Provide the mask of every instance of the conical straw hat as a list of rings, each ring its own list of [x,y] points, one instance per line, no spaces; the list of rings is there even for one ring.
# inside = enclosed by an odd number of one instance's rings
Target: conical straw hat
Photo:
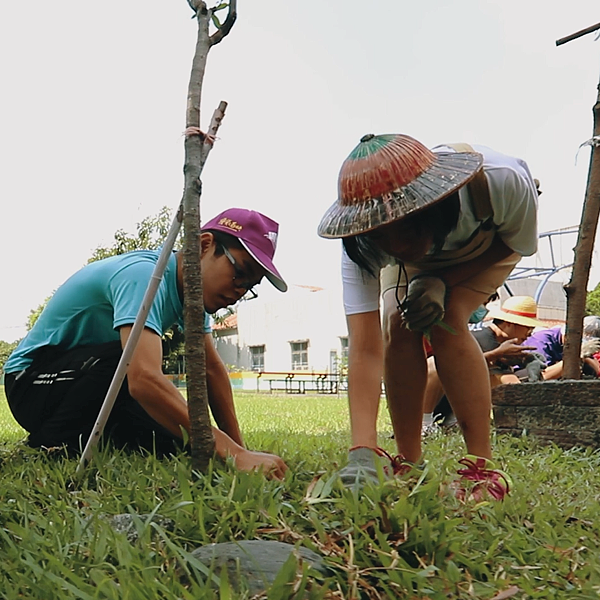
[[[472,152],[458,152],[434,153],[412,137],[400,134],[377,135],[369,134],[364,136],[342,165],[338,180],[338,200],[331,206],[322,219],[317,233],[324,238],[340,238],[364,233],[412,214],[445,198],[472,179],[482,165],[483,159],[480,153]]]

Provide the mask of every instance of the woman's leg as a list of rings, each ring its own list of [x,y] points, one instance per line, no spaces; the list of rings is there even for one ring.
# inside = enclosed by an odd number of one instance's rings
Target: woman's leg
[[[469,317],[474,310],[485,301],[487,295],[463,287],[455,287],[450,290],[446,302],[446,310],[444,322],[453,328],[454,334],[441,327],[432,327],[431,340],[439,376],[453,410],[463,433],[468,452],[481,457],[491,458],[490,429],[491,392],[489,372],[480,347],[468,329],[467,325]]]
[[[383,294],[384,315],[383,320],[384,344],[384,377],[387,401],[393,426],[398,452],[411,462],[418,462],[421,457],[421,431],[424,396],[427,379],[427,368],[422,333],[410,331],[404,327],[402,319],[398,311],[394,290],[389,290]]]
[[[444,395],[444,390],[438,375],[434,357],[432,356],[427,359],[427,381],[424,404],[424,411],[427,413],[432,413]]]
[[[373,312],[356,314],[347,316],[348,329],[350,342],[348,360],[348,390],[352,443],[352,447],[363,446],[374,448],[378,446],[377,427],[377,421],[381,392],[381,382],[383,370],[383,352],[379,310]]]

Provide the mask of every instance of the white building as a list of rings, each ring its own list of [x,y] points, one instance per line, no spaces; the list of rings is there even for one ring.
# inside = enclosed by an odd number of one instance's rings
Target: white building
[[[322,373],[337,374],[342,359],[348,352],[348,337],[342,299],[341,289],[326,289],[308,286],[290,285],[288,292],[282,293],[268,285],[260,285],[258,298],[239,303],[236,315],[229,317],[222,326],[214,326],[217,349],[231,373],[232,384],[238,389],[271,390],[269,379],[281,381],[293,375],[295,386],[299,380],[313,378]],[[538,317],[550,327],[566,321],[566,300],[562,282],[528,278],[508,282],[509,292],[504,286],[499,289],[501,303],[510,295],[539,296]]]
[[[340,291],[329,290],[310,286],[290,285],[288,292],[282,293],[269,286],[261,285],[258,298],[240,303],[237,310],[237,318],[227,320],[224,327],[215,327],[217,348],[225,363],[240,370],[275,372],[307,371],[312,372],[337,372],[340,358],[347,352],[347,330]]]

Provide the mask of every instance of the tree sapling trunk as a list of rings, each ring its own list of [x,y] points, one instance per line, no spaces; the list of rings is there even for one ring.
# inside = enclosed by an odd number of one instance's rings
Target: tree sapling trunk
[[[575,256],[574,265],[570,282],[565,287],[567,298],[567,319],[564,352],[564,379],[581,379],[580,351],[588,281],[594,243],[600,211],[600,152],[597,148],[600,144],[600,84],[597,99],[593,108],[594,132],[591,141],[591,155],[586,192],[577,244],[575,248]]]
[[[204,329],[204,311],[200,253],[200,199],[202,188],[200,175],[227,105],[223,102],[215,112],[208,135],[200,131],[200,106],[202,86],[208,54],[211,47],[222,40],[229,32],[236,18],[236,0],[231,0],[227,18],[214,34],[209,35],[209,25],[214,16],[213,9],[208,9],[204,1],[190,0],[189,4],[195,12],[198,25],[198,33],[187,96],[183,207],[184,242],[183,257],[184,306],[188,407],[191,425],[190,438],[193,468],[204,472],[214,451],[214,442],[208,408],[206,377]]]

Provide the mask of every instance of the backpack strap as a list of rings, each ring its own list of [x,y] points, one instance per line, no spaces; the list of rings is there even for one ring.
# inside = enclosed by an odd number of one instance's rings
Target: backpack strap
[[[490,198],[490,194],[488,182],[482,167],[467,185],[470,194],[472,206],[476,219],[482,222],[488,220],[493,217],[493,211]],[[468,152],[472,153],[476,152],[471,145],[464,143],[455,143],[451,144],[443,144],[452,148],[457,152]]]

